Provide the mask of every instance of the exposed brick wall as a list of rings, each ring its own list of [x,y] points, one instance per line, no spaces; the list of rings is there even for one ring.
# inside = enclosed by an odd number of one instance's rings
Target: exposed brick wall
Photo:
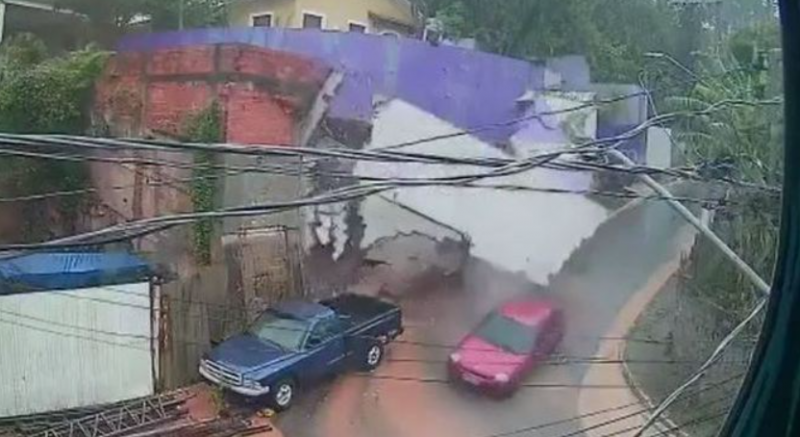
[[[220,60],[219,71],[225,73],[238,73],[252,75],[271,80],[287,88],[293,85],[308,85],[321,84],[330,73],[331,69],[323,64],[296,55],[292,53],[281,52],[245,46],[221,46],[220,51]]]
[[[112,134],[126,136],[145,136],[153,133],[178,137],[183,133],[189,118],[209,105],[216,98],[225,113],[225,130],[229,141],[244,144],[278,144],[290,146],[296,144],[298,126],[311,107],[318,93],[333,70],[318,61],[293,54],[244,45],[210,45],[163,50],[147,53],[127,53],[116,56],[110,60],[103,78],[96,86],[96,118],[110,126]]]
[[[129,136],[141,131],[141,124],[144,107],[145,87],[142,77],[146,63],[146,57],[142,54],[132,54],[128,56],[112,57],[106,66],[103,79],[96,85],[95,100],[96,107],[106,109],[97,112],[96,123],[102,123],[111,128],[112,134],[120,136]]]
[[[214,73],[214,59],[216,46],[202,46],[198,47],[190,47],[158,51],[152,53],[148,62],[147,69],[147,74],[152,77],[159,76],[190,75],[209,75]]]
[[[209,106],[213,99],[212,85],[205,82],[152,82],[147,87],[147,94],[145,124],[145,128],[150,131],[177,137],[185,133],[186,125],[191,117]]]
[[[295,143],[295,124],[293,115],[290,108],[282,101],[271,96],[267,91],[245,84],[238,84],[234,83],[225,85],[223,94],[226,101],[226,128],[228,141],[239,144],[257,144],[290,145]]]
[[[245,46],[202,46],[143,53],[128,53],[115,56],[109,61],[103,77],[96,86],[95,119],[106,124],[112,135],[137,137],[154,136],[180,137],[184,134],[190,118],[216,101],[222,106],[224,129],[229,142],[243,144],[295,145],[304,119],[331,72],[329,68],[316,61],[290,54]],[[122,165],[104,162],[92,162],[90,167],[101,209],[115,213],[95,219],[105,222],[115,222],[193,210],[191,186],[187,181],[192,175],[191,169],[179,166],[138,164]],[[139,249],[163,254],[171,264],[191,266],[193,258],[189,226],[175,229],[166,234],[157,234],[140,241]],[[125,157],[149,160],[169,160],[188,165],[194,162],[192,153],[142,152],[125,152]],[[256,193],[249,192],[247,186],[237,191],[227,180],[225,186],[240,200],[238,204],[248,204]],[[270,195],[281,192],[276,184],[270,187]]]
[[[110,58],[106,66],[105,75],[108,76],[141,76],[145,70],[145,68],[147,61],[147,56],[143,53],[131,53],[124,56],[115,56]]]

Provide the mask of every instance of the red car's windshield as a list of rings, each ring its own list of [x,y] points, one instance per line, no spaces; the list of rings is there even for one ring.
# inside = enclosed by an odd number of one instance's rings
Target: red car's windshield
[[[475,331],[475,335],[483,340],[508,352],[521,355],[526,354],[533,350],[538,335],[538,331],[537,327],[524,325],[516,321],[497,313],[493,313],[487,317]]]

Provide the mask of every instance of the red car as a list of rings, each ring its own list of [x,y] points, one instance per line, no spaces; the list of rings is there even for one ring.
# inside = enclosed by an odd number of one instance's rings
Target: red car
[[[525,377],[537,364],[551,355],[562,339],[564,328],[564,318],[561,309],[551,301],[533,298],[514,300],[506,303],[488,315],[477,328],[463,339],[448,359],[448,370],[451,380],[464,383],[488,394],[502,397],[511,395]]]

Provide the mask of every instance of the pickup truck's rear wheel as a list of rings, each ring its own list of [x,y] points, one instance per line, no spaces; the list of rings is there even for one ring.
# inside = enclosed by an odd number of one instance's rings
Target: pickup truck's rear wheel
[[[368,371],[373,370],[378,367],[381,362],[383,358],[384,352],[384,347],[382,343],[372,343],[366,350],[366,352],[362,360],[362,369]]]
[[[272,406],[278,411],[283,411],[288,409],[293,403],[295,394],[295,383],[290,379],[284,379],[273,385],[270,398]]]

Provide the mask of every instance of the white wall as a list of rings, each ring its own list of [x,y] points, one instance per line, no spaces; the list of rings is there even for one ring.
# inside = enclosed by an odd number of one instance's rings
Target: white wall
[[[507,271],[524,273],[533,282],[547,284],[549,276],[557,272],[582,240],[591,236],[609,214],[605,208],[582,195],[533,192],[513,192],[487,188],[425,187],[395,190],[387,196],[469,236],[472,243],[471,254]],[[408,103],[395,100],[380,109],[374,120],[372,148],[456,132],[456,127]],[[467,166],[362,162],[356,166],[355,174],[367,176],[398,177],[426,177],[462,175],[486,172],[485,168]],[[461,157],[509,158],[504,152],[469,135],[406,147],[403,151]],[[482,185],[507,184],[544,188],[587,188],[592,179],[586,175],[537,168],[525,173],[484,181]],[[366,225],[367,243],[377,240],[380,233],[396,233],[419,225],[403,222],[403,215],[387,216],[384,208],[377,214],[367,201],[362,204],[361,212]],[[419,230],[424,233],[431,233],[429,229]]]
[[[438,242],[443,242],[446,238],[456,242],[464,241],[464,236],[452,229],[436,223],[405,208],[383,195],[375,195],[363,199],[360,210],[363,216],[370,218],[369,224],[366,226],[361,244],[362,247],[371,247],[382,239],[403,235],[411,235],[417,233],[425,235]]]
[[[648,129],[647,137],[646,164],[653,167],[664,169],[672,167],[672,147],[671,130],[666,128],[656,127],[652,127]]]
[[[0,296],[0,417],[30,414],[118,401],[152,394],[154,390],[150,299],[150,284],[140,283],[65,291],[52,291]]]

